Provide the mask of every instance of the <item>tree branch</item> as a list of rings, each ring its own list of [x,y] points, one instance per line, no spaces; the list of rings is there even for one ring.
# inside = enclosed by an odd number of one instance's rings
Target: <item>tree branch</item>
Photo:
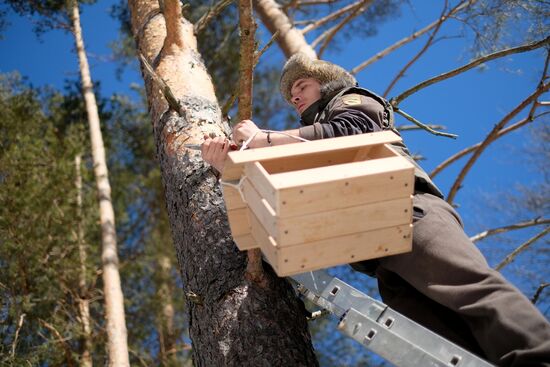
[[[208,9],[194,25],[194,33],[199,34],[207,25],[213,18],[217,16],[228,6],[234,1],[232,0],[221,0],[216,4]]]
[[[161,8],[162,13],[165,19],[166,32],[166,36],[164,40],[164,44],[163,49],[167,51],[170,46],[175,45],[180,49],[185,46],[183,42],[183,26],[181,20],[181,7],[180,0],[159,0],[159,5],[164,4]]]
[[[541,293],[546,287],[550,286],[550,283],[542,283],[537,289],[531,300],[531,302],[535,305],[538,300]]]
[[[314,49],[310,46],[301,32],[295,28],[293,24],[287,15],[276,1],[272,0],[254,0],[254,6],[262,21],[268,30],[273,34],[278,30],[280,33],[277,42],[286,57],[288,58],[297,52],[303,52],[313,59],[317,59],[317,55]]]
[[[296,1],[295,3],[295,7],[298,8],[302,6],[319,5],[323,5],[336,3],[336,2],[340,0],[304,0],[300,1]]]
[[[446,20],[460,11],[474,4],[478,0],[471,0],[469,1],[464,1],[451,10],[450,12],[437,20],[431,23],[422,29],[414,33],[409,36],[404,38],[383,50],[379,52],[367,60],[354,68],[351,71],[352,74],[356,74],[372,64],[377,61],[378,61],[392,52],[409,43],[426,33]]]
[[[222,116],[227,116],[230,110],[234,104],[237,98],[239,92],[239,88],[236,88],[228,99],[224,104],[222,108]],[[276,31],[266,45],[259,51],[254,54],[255,63],[254,64],[254,68],[258,63],[261,57],[265,52],[273,43],[277,39],[279,35],[279,31]]]
[[[272,36],[268,42],[259,51],[255,52],[254,57],[254,67],[258,64],[259,60],[264,53],[272,46],[273,42],[277,40],[280,33],[278,29]]]
[[[413,94],[435,83],[448,79],[482,64],[482,63],[513,54],[531,51],[542,47],[546,45],[550,44],[550,35],[544,39],[533,43],[503,50],[481,57],[465,65],[443,74],[429,79],[407,90],[396,97],[392,98],[390,101],[395,108],[405,99],[409,97]]]
[[[46,328],[52,332],[57,339],[58,343],[60,343],[65,353],[66,363],[67,361],[67,366],[73,366],[74,362],[72,356],[72,351],[70,347],[66,342],[66,341],[55,327],[47,322],[41,319],[39,319],[40,323],[42,323]]]
[[[498,133],[508,122],[528,105],[532,103],[536,107],[536,101],[539,96],[549,90],[550,84],[544,84],[544,82],[548,68],[548,60],[550,57],[550,51],[548,51],[546,60],[545,61],[545,68],[542,75],[541,80],[536,90],[498,123],[494,127],[481,144],[474,152],[457,177],[449,192],[447,199],[448,204],[452,204],[455,196],[459,189],[465,177],[486,147],[498,138]],[[534,113],[532,109],[529,114]]]
[[[499,271],[505,266],[514,260],[517,256],[517,255],[526,250],[535,242],[539,239],[542,238],[550,232],[550,226],[545,228],[545,229],[535,236],[526,241],[511,253],[499,264],[495,268],[495,270]]]
[[[442,13],[433,31],[425,44],[417,54],[402,68],[390,83],[384,92],[382,97],[386,98],[389,93],[393,88],[398,81],[400,79],[404,76],[406,72],[428,49],[433,43],[435,37],[439,31],[444,21],[449,18],[444,16],[448,5],[448,0],[445,0],[445,4],[443,8]]]
[[[353,9],[360,4],[362,0],[356,2],[348,5],[324,17],[319,19],[305,27],[300,30],[304,35],[309,32],[316,29],[332,20],[337,19],[344,14],[349,11]]]
[[[435,130],[430,127],[432,125],[427,125],[417,120],[413,117],[401,109],[395,107],[394,111],[399,114],[406,118],[408,120],[412,122],[420,128],[425,130],[437,136],[442,136],[451,138],[456,139],[458,135],[454,134],[441,132]]]
[[[396,126],[395,129],[399,131],[404,131],[421,130],[425,130],[425,128],[417,125],[413,125],[404,125]],[[426,124],[424,125],[432,129],[442,130],[446,129],[446,126],[442,125],[432,125]]]
[[[238,119],[240,121],[252,118],[252,102],[253,80],[253,73],[256,59],[255,54],[255,38],[256,26],[252,12],[252,0],[239,0],[239,22],[241,38],[239,73],[240,71],[239,86]],[[246,272],[245,276],[250,280],[260,284],[265,284],[266,280],[262,265],[262,257],[260,249],[252,249],[247,251],[248,259]]]
[[[466,148],[459,152],[448,158],[436,167],[429,175],[433,178],[448,166],[464,156],[478,148],[482,144],[481,142]],[[496,140],[505,135],[535,120],[539,116],[535,116],[532,120],[528,118],[526,118],[504,129],[498,131],[497,135],[495,139]]]
[[[356,5],[351,13],[338,24],[325,32],[314,41],[312,42],[311,47],[315,48],[317,44],[321,42],[324,38],[324,41],[318,53],[318,57],[321,58],[328,45],[339,31],[348,23],[366,10],[372,2],[372,0],[363,0],[358,4]]]
[[[238,117],[239,121],[251,118],[252,110],[253,72],[255,64],[255,39],[256,25],[253,18],[252,11],[252,0],[239,0],[239,11],[240,41],[239,88]]]
[[[14,358],[15,356],[15,352],[17,344],[19,334],[20,330],[22,327],[26,314],[24,313],[22,314],[21,314],[19,319],[18,324],[12,345],[11,358]]]
[[[496,234],[503,233],[514,230],[526,228],[533,226],[545,224],[550,224],[550,219],[539,218],[535,218],[535,219],[528,221],[514,224],[484,231],[473,236],[469,238],[472,242],[476,242],[484,239],[488,237]]]
[[[151,78],[158,86],[163,94],[167,102],[171,109],[175,111],[182,117],[186,116],[184,108],[174,95],[170,88],[164,80],[157,74],[144,56],[140,51],[139,53],[139,57],[143,65],[146,72]]]

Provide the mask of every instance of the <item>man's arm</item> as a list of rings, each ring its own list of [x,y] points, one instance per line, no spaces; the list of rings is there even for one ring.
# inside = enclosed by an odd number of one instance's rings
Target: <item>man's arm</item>
[[[251,148],[256,148],[293,143],[301,141],[294,137],[299,137],[299,129],[288,130],[281,133],[279,132],[267,133],[262,132],[251,120],[243,120],[233,128],[233,140],[241,144],[247,140],[251,136],[255,134],[254,139],[247,145]],[[218,137],[212,139],[205,134],[201,150],[203,160],[214,167],[218,171],[222,173],[231,144],[226,138]]]
[[[251,148],[267,147],[273,145],[280,145],[300,142],[300,136],[299,129],[295,129],[278,132],[265,133],[260,130],[252,120],[243,120],[233,127],[233,138],[234,142],[240,145],[247,141],[252,135],[255,138],[247,145]]]

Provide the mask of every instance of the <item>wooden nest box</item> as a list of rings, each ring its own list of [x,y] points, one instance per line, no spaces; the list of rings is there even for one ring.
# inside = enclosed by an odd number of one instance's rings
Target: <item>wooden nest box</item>
[[[412,196],[414,184],[414,166],[391,147],[389,143],[400,141],[401,137],[390,131],[379,132],[241,151],[230,152],[222,176],[222,187],[233,238],[240,250],[260,248],[265,258],[272,266],[279,276],[283,276],[410,251],[412,244]]]

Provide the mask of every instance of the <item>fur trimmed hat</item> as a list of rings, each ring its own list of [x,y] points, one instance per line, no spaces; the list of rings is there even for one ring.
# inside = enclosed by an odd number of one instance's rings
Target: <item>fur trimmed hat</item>
[[[341,67],[326,61],[311,59],[307,54],[299,52],[290,57],[283,68],[280,81],[280,91],[284,99],[291,104],[291,89],[293,85],[298,79],[307,78],[313,78],[319,81],[321,85],[321,96],[323,97],[330,93],[344,88],[356,86],[357,82],[354,76]]]

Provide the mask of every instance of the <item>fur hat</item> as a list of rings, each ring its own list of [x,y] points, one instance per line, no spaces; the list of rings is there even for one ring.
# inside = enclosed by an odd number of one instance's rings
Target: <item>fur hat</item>
[[[311,59],[307,54],[299,52],[290,57],[283,68],[280,81],[280,91],[285,100],[291,104],[291,89],[293,85],[298,79],[307,78],[313,78],[319,81],[321,85],[321,96],[323,97],[330,93],[344,88],[356,86],[357,82],[354,76],[341,67],[326,61]]]

